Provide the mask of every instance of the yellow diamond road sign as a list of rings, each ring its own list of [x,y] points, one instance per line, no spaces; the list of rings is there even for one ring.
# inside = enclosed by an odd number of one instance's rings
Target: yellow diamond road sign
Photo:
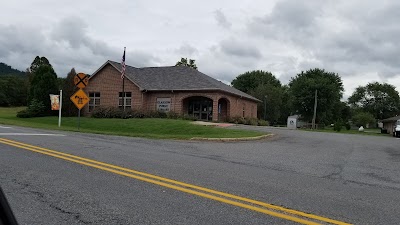
[[[89,101],[90,100],[89,98],[82,89],[80,89],[70,97],[71,101],[75,104],[78,109],[82,109]]]

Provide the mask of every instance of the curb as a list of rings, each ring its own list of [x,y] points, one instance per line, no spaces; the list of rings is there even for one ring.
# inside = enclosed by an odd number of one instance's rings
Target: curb
[[[248,137],[236,138],[208,138],[194,137],[189,140],[206,141],[215,141],[228,142],[241,141],[245,141],[258,140],[273,136],[275,135],[273,134],[268,134],[264,135],[252,137]]]

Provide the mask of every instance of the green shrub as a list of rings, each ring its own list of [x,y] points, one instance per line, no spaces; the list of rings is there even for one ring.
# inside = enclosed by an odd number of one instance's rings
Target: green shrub
[[[342,123],[340,121],[336,121],[334,125],[334,129],[333,127],[334,131],[340,132],[342,128]]]
[[[99,106],[94,109],[92,113],[92,117],[97,118],[128,118],[130,114],[130,112],[132,111],[128,110],[125,112],[117,107],[111,107]]]
[[[258,119],[258,126],[269,126],[269,122],[265,120],[260,119],[259,121]]]
[[[165,112],[155,111],[149,111],[145,113],[144,112],[144,117],[149,118],[167,118],[167,114]]]
[[[17,113],[17,117],[23,118],[38,117],[46,116],[45,109],[45,105],[41,102],[36,99],[33,99],[30,104],[26,110],[23,110]]]
[[[229,118],[229,122],[231,123],[240,124],[245,124],[246,122],[246,120],[242,117],[240,117],[236,116],[238,117],[233,117]]]
[[[346,122],[345,125],[346,130],[350,130],[351,128],[351,126],[349,122]]]
[[[166,117],[169,119],[176,119],[180,118],[180,115],[179,114],[172,111],[166,113]]]
[[[129,118],[145,118],[145,115],[142,111],[138,110],[130,110],[129,113]]]
[[[27,118],[32,117],[29,113],[27,109],[17,112],[17,115],[16,116],[20,118]]]
[[[245,124],[248,125],[257,126],[258,124],[258,119],[256,118],[246,118],[245,120]]]

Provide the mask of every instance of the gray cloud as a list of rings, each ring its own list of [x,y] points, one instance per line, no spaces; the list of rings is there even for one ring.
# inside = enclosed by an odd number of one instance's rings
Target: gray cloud
[[[108,59],[121,61],[123,46],[127,47],[127,64],[138,67],[149,66],[173,65],[182,57],[190,57],[196,60],[199,70],[218,79],[229,82],[238,75],[247,71],[260,69],[272,72],[284,83],[303,70],[318,67],[340,74],[343,78],[345,87],[350,92],[359,84],[363,85],[370,81],[388,81],[400,87],[400,43],[397,39],[400,35],[400,2],[393,0],[382,1],[364,0],[301,0],[277,0],[269,1],[255,0],[250,2],[231,0],[228,5],[226,1],[168,2],[160,1],[155,5],[143,0],[135,1],[118,0],[118,4],[126,7],[114,7],[116,2],[100,1],[94,11],[91,3],[79,2],[81,14],[73,7],[60,7],[55,10],[53,5],[44,3],[42,8],[27,1],[22,4],[30,7],[18,7],[19,2],[8,1],[4,6],[4,11],[0,16],[0,61],[22,70],[28,67],[36,55],[45,56],[50,60],[59,76],[65,76],[72,67],[81,72],[92,73]],[[59,0],[66,4],[71,4],[64,0]]]
[[[198,50],[194,47],[188,44],[184,44],[179,47],[179,48],[175,50],[175,52],[183,57],[189,57],[193,55],[198,53]]]
[[[65,77],[73,66],[77,71],[88,73],[92,73],[108,59],[116,61],[120,61],[122,57],[123,46],[116,48],[103,41],[92,38],[88,35],[87,24],[80,17],[70,17],[62,20],[49,30],[47,36],[45,30],[35,29],[23,27],[7,26],[0,25],[0,30],[2,30],[0,37],[0,45],[4,46],[0,54],[0,61],[11,65],[21,70],[28,68],[36,55],[45,56],[53,66],[58,76]],[[130,65],[140,67],[158,65],[160,60],[150,53],[137,49],[127,49],[126,62]]]
[[[248,42],[239,41],[235,39],[231,38],[227,39],[220,42],[220,47],[222,52],[228,55],[244,58],[249,57],[247,58],[255,59],[259,59],[263,56],[262,55],[260,51],[257,47],[253,46],[252,43]]]
[[[227,29],[231,28],[232,24],[233,23],[229,22],[225,15],[222,11],[223,10],[219,9],[215,11],[214,12],[214,16],[216,20],[218,25],[222,27]]]
[[[398,76],[400,72],[400,54],[400,45],[396,38],[400,35],[400,27],[396,25],[400,18],[400,4],[396,2],[388,2],[377,7],[371,3],[364,1],[354,1],[350,4],[345,2],[319,1],[307,1],[300,3],[289,0],[285,0],[277,3],[270,14],[260,17],[255,17],[247,26],[248,33],[263,38],[267,41],[272,40],[280,42],[292,47],[294,51],[300,54],[298,67],[299,71],[306,70],[315,65],[337,72],[343,76],[350,76],[357,74],[375,71],[383,79]]]

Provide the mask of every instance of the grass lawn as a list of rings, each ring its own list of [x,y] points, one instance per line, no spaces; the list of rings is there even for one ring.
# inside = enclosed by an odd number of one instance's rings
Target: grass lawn
[[[189,139],[193,137],[214,138],[228,138],[251,137],[257,136],[265,134],[260,132],[252,131],[227,129],[216,127],[202,126],[190,124],[191,121],[184,120],[162,119],[155,118],[137,119],[105,119],[81,117],[80,132],[128,136],[162,139]],[[6,108],[0,107],[0,124],[14,125],[37,128],[58,130],[77,131],[78,117],[63,117],[61,128],[58,128],[58,117],[17,118],[15,113],[25,108],[21,107],[15,108]]]

